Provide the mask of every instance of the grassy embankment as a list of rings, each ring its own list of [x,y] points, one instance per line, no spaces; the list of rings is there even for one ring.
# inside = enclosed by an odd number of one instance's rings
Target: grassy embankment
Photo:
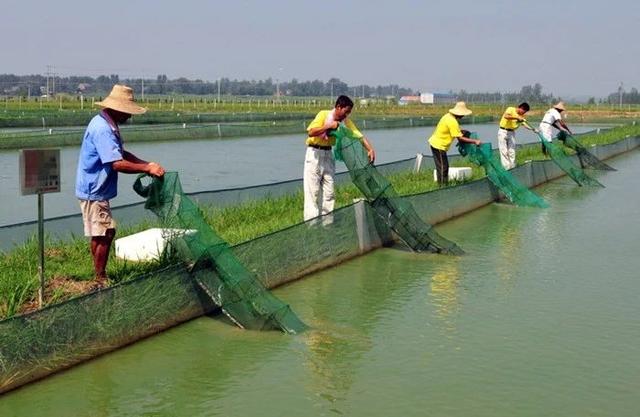
[[[207,220],[221,236],[232,245],[302,222],[303,201],[302,192],[293,195],[277,198],[267,198],[222,209],[202,208]],[[47,303],[55,303],[88,290],[93,271],[86,238],[79,237],[69,242],[47,242],[46,263],[48,282],[46,298]],[[8,252],[0,253],[0,318],[4,318],[33,307],[37,291],[37,243],[32,240]],[[437,188],[431,172],[412,173],[406,172],[388,176],[400,195],[405,195],[429,191]],[[111,257],[108,270],[112,283],[125,281],[135,276],[158,269],[172,261],[168,259],[151,263],[140,263],[124,262]],[[640,136],[640,125],[614,128],[603,133],[581,136],[581,140],[585,145],[610,143],[628,136]],[[336,207],[350,204],[354,199],[363,196],[353,184],[346,184],[336,188]],[[520,165],[527,160],[538,160],[545,159],[538,146],[529,146],[518,150],[517,158]],[[126,230],[119,230],[119,237],[148,228],[149,223]],[[483,169],[475,167],[473,179],[484,177]],[[469,165],[465,160],[455,165]]]

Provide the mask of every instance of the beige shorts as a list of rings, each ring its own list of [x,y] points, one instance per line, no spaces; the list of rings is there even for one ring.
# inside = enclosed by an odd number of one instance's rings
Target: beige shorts
[[[84,224],[84,234],[89,237],[100,236],[105,236],[108,229],[116,229],[116,223],[112,216],[109,201],[101,201],[79,200]]]

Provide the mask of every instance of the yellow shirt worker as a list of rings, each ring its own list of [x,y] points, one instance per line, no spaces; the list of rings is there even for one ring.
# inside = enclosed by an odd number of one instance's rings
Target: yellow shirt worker
[[[341,122],[358,137],[367,151],[368,156],[371,163],[375,161],[375,151],[365,136],[359,131],[355,125],[348,117],[353,108],[353,102],[349,97],[342,95],[337,98],[334,110],[323,110],[318,113],[307,129],[308,135],[306,142],[307,148],[305,156],[303,179],[304,187],[304,220],[307,221],[316,217],[327,215],[333,211],[335,202],[334,189],[335,162],[332,151],[332,147],[335,143],[335,138],[328,135],[329,130],[336,129]],[[328,224],[331,219],[329,215],[325,220]]]
[[[448,161],[447,152],[455,139],[465,142],[473,143],[478,145],[482,142],[464,136],[459,125],[459,120],[468,115],[472,114],[471,110],[467,108],[465,102],[457,102],[455,106],[448,111],[439,121],[432,135],[428,140],[433,156],[436,169],[437,182],[441,185],[446,185],[448,181],[449,162]]]
[[[335,137],[329,136],[325,133],[319,136],[309,136],[306,140],[306,145],[308,146],[331,147],[335,145]],[[327,120],[332,120],[334,110],[321,110],[307,128],[308,132],[314,129],[321,128],[327,123]],[[348,129],[352,131],[355,137],[362,139],[364,136],[358,129],[351,119],[346,118],[343,122]]]
[[[526,122],[524,116],[530,109],[529,103],[524,102],[515,107],[508,107],[503,114],[499,124],[498,137],[498,145],[500,156],[502,166],[507,170],[515,168],[516,164],[516,155],[515,132],[522,123]]]

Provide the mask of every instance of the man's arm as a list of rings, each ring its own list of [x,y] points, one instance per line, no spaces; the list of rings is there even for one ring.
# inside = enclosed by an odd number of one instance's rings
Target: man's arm
[[[573,133],[566,124],[563,120],[560,120],[557,122],[560,127],[559,128],[558,126],[559,130],[563,130],[572,135],[573,135]]]
[[[476,145],[480,145],[481,143],[481,141],[476,139],[469,138],[463,135],[464,136],[462,136],[455,138],[459,141],[470,143],[472,143]]]
[[[165,171],[162,166],[154,162],[148,162],[140,159],[128,151],[123,151],[123,159],[112,162],[112,168],[118,172],[129,173],[145,173],[159,177],[163,176]]]
[[[507,120],[515,120],[520,123],[524,125],[526,129],[533,130],[526,124],[527,120],[524,117],[516,113],[517,114],[508,113],[510,112],[505,112],[502,117],[506,119]]]
[[[367,150],[367,154],[369,158],[370,163],[374,163],[375,161],[376,155],[375,151],[373,147],[366,137],[362,136],[362,143],[366,150]]]
[[[339,122],[335,121],[330,124],[319,127],[313,127],[308,129],[308,134],[312,137],[316,137],[324,135],[327,131],[333,129],[337,129],[339,125]]]
[[[513,115],[508,113],[504,113],[503,116],[505,119],[510,120],[525,121],[527,120],[523,117],[519,115]]]

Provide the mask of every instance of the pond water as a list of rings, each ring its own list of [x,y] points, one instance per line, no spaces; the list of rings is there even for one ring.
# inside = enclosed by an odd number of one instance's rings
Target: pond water
[[[243,332],[220,318],[204,317],[0,397],[0,415],[5,416],[307,416],[471,416],[475,417],[560,416],[637,416],[640,409],[640,312],[638,305],[640,258],[637,253],[640,241],[640,194],[637,189],[640,172],[640,150],[607,161],[619,170],[597,176],[606,188],[579,188],[567,177],[535,189],[552,205],[549,209],[518,208],[505,204],[493,204],[438,226],[438,231],[464,248],[468,255],[457,257],[412,253],[400,247],[382,249],[275,290],[314,329],[296,337],[273,332]]]
[[[127,144],[125,135],[125,148],[143,159],[158,161],[168,170],[179,172],[186,192],[231,188],[283,181],[302,177],[304,152],[304,135],[281,135],[273,136],[224,139],[148,142]],[[19,151],[0,151],[0,226],[37,219],[37,196],[20,196],[19,177]],[[379,164],[413,157],[419,152],[431,154],[426,145],[426,138],[433,131],[433,127],[374,130],[366,132],[376,149]],[[61,149],[61,192],[44,195],[45,218],[80,213],[75,193],[75,179],[79,147],[66,147]],[[141,201],[139,197],[131,189],[136,175],[119,175],[119,196],[111,202],[115,206]],[[480,124],[466,126],[479,133],[482,139],[496,142],[496,124]],[[524,130],[519,132],[519,142],[524,143],[538,140],[531,132]],[[576,133],[596,128],[591,125],[575,125]],[[339,163],[338,170],[344,172],[345,166]]]

